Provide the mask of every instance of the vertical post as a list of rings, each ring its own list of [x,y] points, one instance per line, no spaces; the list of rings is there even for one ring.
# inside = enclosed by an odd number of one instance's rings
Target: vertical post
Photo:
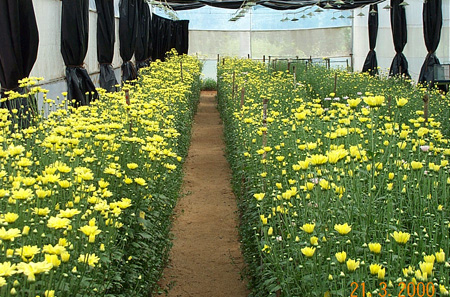
[[[425,117],[424,125],[425,127],[428,123],[428,107],[429,101],[430,97],[429,99],[429,94],[427,94],[429,93],[425,94],[423,98],[424,104],[424,119]]]
[[[127,106],[128,105],[130,105],[130,102],[129,89],[124,89],[125,93],[125,98]]]
[[[181,82],[183,82],[183,65],[181,60],[180,63],[180,68],[181,78]]]
[[[235,71],[233,71],[232,84],[232,98],[234,101],[235,93]]]
[[[222,61],[222,65],[225,65],[225,58],[223,58]]]
[[[293,69],[293,74],[294,88],[296,88],[296,67],[294,64]]]
[[[334,83],[334,92],[336,96],[337,86],[337,72],[335,72]]]
[[[126,103],[129,107],[131,103],[130,101],[130,98],[129,89],[124,89],[125,93],[125,97]],[[132,122],[130,118],[129,123],[129,132],[131,136],[132,128]],[[127,116],[129,113],[129,109],[127,109]]]
[[[351,71],[352,73],[354,68],[353,63],[353,55],[354,54],[350,53],[350,63]]]
[[[265,55],[263,55],[263,63],[265,63]]]
[[[248,59],[250,59],[250,52],[248,55]]]
[[[268,62],[270,66],[271,59],[271,56],[269,54],[268,58]]]
[[[289,61],[287,65],[287,69],[290,74],[290,66],[291,62]]]
[[[267,108],[268,100],[269,99],[265,98],[263,100],[263,126],[266,127],[267,123]]]
[[[391,106],[392,96],[390,96],[392,95],[388,96],[388,114],[390,117],[391,113]]]
[[[217,63],[220,63],[220,54],[217,54]]]
[[[269,99],[265,98],[263,100],[263,127],[267,128],[267,110],[268,100]],[[265,147],[267,142],[267,138],[266,137],[267,131],[264,131],[263,134],[263,147]],[[266,152],[264,152],[263,157],[264,160],[266,157]]]

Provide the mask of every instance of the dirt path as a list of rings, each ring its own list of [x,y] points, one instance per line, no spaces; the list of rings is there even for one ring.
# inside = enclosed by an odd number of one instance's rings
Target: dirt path
[[[165,279],[165,286],[175,284],[167,296],[171,297],[241,297],[249,295],[245,283],[241,280],[240,273],[243,263],[238,240],[236,205],[235,198],[230,187],[230,168],[224,156],[225,146],[222,139],[222,126],[215,100],[215,92],[202,92],[198,111],[195,117],[190,150],[185,166],[185,174],[183,190],[187,195],[180,199],[175,209],[175,219],[172,231],[175,237],[168,268],[164,271]]]

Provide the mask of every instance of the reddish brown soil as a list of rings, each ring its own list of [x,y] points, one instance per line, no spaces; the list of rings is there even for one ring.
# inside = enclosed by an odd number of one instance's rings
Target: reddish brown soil
[[[180,198],[175,209],[175,216],[173,228],[174,239],[169,264],[164,273],[163,287],[172,287],[167,296],[172,297],[232,297],[246,296],[250,293],[246,290],[246,283],[242,281],[240,272],[243,266],[243,260],[238,239],[237,224],[237,211],[236,202],[230,184],[230,169],[224,155],[225,146],[223,142],[222,124],[216,107],[215,92],[202,92],[199,106],[194,121],[191,145],[185,165],[185,175],[183,189],[185,196]]]

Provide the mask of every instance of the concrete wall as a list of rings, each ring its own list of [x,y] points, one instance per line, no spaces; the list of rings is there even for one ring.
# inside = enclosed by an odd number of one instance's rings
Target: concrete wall
[[[408,41],[403,52],[409,63],[409,72],[414,80],[417,81],[421,67],[427,54],[423,34],[422,14],[423,0],[405,0],[410,4],[405,7],[408,30]],[[383,2],[378,5],[379,23],[379,28],[377,41],[377,45],[375,49],[378,60],[378,64],[382,71],[387,72],[390,66],[395,53],[390,22],[390,10],[382,8],[389,2]],[[369,6],[354,10],[353,42],[354,66],[355,71],[360,71],[369,50],[368,31],[368,22]],[[450,63],[450,49],[449,45],[450,31],[450,5],[449,1],[443,1],[443,25],[440,43],[436,53],[441,63]],[[356,16],[362,12],[366,16]]]

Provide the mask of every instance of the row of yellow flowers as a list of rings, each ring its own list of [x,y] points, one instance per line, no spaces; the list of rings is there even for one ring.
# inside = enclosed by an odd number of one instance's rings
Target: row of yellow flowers
[[[0,246],[0,296],[143,296],[155,288],[170,246],[168,235],[171,212],[176,200],[181,180],[181,166],[189,141],[189,128],[198,95],[199,61],[191,57],[174,55],[165,62],[153,62],[149,68],[142,70],[140,78],[131,85],[126,85],[122,91],[107,93],[100,90],[100,99],[88,106],[73,108],[66,102],[46,119],[33,115],[29,128],[19,129],[14,123],[17,110],[1,109],[0,152]],[[29,91],[25,96],[11,91],[9,100],[24,98],[33,100],[42,92],[47,105],[53,101],[45,97],[46,91],[36,86],[36,79],[27,79],[21,82]],[[125,90],[130,95],[129,103],[125,98]]]
[[[412,98],[393,92],[391,99],[367,91],[366,76],[361,74],[361,89],[358,88],[358,75],[352,74],[354,90],[344,98],[329,93],[330,102],[315,96],[313,86],[286,72],[273,72],[262,63],[230,58],[219,66],[219,105],[226,128],[225,132],[233,175],[233,181],[242,213],[243,250],[249,266],[250,280],[255,296],[398,296],[406,295],[406,287],[422,290],[419,296],[445,296],[450,288],[449,238],[450,220],[450,205],[449,142],[440,129],[441,124],[432,113],[426,120],[422,109],[417,110]],[[382,84],[374,79],[383,94]],[[323,68],[323,77],[331,76]],[[449,105],[444,96],[442,106]],[[389,80],[387,88],[395,88]]]

